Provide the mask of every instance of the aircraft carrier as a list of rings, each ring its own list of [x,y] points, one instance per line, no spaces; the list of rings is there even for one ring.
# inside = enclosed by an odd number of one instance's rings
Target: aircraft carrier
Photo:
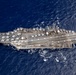
[[[26,28],[21,28],[21,27],[16,29],[12,31],[6,32],[1,32],[0,35],[0,43],[6,44],[9,45],[9,44],[15,47],[19,50],[20,49],[33,49],[42,48],[40,49],[48,48],[53,49],[68,48],[72,48],[72,45],[76,43],[76,33],[73,31],[69,30],[61,29],[57,26],[53,27],[55,26],[48,26],[44,28],[39,27],[41,28],[28,28],[30,29]]]

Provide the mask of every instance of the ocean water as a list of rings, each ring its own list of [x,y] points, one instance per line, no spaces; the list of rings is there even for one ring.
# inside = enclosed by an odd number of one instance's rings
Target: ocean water
[[[13,30],[19,27],[28,28],[39,27],[43,27],[50,26],[54,24],[55,24],[61,28],[72,30],[76,31],[76,0],[0,0],[0,32],[5,32]],[[18,51],[13,47],[8,46],[0,45],[0,75],[76,75],[76,48],[67,49],[55,50],[53,51],[45,49],[43,51],[41,50],[37,50],[36,52],[30,51],[29,53],[26,51],[21,51],[23,50]]]

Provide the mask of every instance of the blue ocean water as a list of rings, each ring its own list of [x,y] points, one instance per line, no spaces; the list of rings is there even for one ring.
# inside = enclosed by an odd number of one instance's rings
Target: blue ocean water
[[[44,26],[50,25],[50,26],[54,23],[60,27],[61,28],[69,29],[72,30],[76,31],[76,0],[0,0],[0,32],[4,32],[13,30],[19,27],[30,28],[39,26],[40,27],[46,27]],[[41,52],[36,52],[32,54],[31,54],[26,51],[18,51],[15,49],[14,49],[11,47],[0,45],[0,75],[76,75],[76,48],[68,49],[63,49],[59,51],[57,50],[56,52],[56,50],[52,52],[48,53],[45,55],[44,56],[49,58],[49,60],[45,62],[43,60],[44,57],[41,57]],[[50,55],[50,57],[47,56]]]

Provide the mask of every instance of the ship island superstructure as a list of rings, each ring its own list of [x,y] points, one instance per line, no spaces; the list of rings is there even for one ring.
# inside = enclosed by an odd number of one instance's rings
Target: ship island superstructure
[[[7,44],[8,45],[9,44],[14,46],[18,49],[32,49],[36,48],[34,49],[41,48],[41,49],[46,48],[56,49],[65,48],[72,48],[72,45],[76,43],[76,32],[70,30],[60,29],[57,25],[56,27],[50,26],[48,26],[44,28],[39,27],[41,28],[28,28],[30,29],[26,28],[21,28],[21,27],[14,30],[13,31],[5,32],[0,33],[0,43]]]

